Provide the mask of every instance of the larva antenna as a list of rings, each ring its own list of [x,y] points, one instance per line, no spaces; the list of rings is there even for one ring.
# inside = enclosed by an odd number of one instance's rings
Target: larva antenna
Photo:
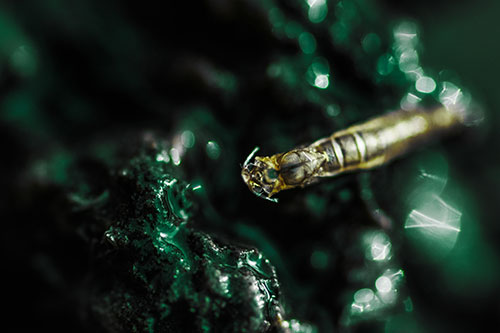
[[[243,167],[247,166],[253,158],[259,149],[260,149],[257,145],[247,157],[244,163],[243,162]]]

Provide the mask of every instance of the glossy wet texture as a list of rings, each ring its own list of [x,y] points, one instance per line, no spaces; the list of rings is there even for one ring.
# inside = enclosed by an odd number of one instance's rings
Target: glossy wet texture
[[[495,48],[479,43],[482,37],[494,40],[496,23],[487,29],[464,23],[475,12],[491,17],[485,3],[461,8],[455,3],[408,2],[407,10],[417,10],[424,23],[406,18],[401,1],[205,1],[195,4],[181,1],[167,10],[153,2],[94,1],[6,3],[0,12],[0,65],[2,172],[2,247],[7,309],[5,325],[21,331],[127,332],[201,331],[214,332],[420,332],[475,331],[497,324],[500,237],[497,199],[500,195],[499,158],[494,149],[498,144],[497,85],[500,70],[495,69]],[[438,103],[464,110],[483,110],[464,117],[471,126],[486,118],[477,129],[422,150],[387,167],[283,193],[278,204],[259,199],[249,192],[241,178],[241,165],[257,144],[264,156],[289,150],[390,110],[433,106]],[[442,54],[433,50],[447,44]]]

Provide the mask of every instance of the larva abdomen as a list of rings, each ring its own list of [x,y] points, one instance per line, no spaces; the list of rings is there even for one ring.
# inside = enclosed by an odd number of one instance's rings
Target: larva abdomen
[[[429,140],[453,130],[463,123],[461,119],[451,111],[443,107],[428,111],[419,110],[409,111],[397,111],[369,120],[364,123],[350,127],[334,134],[328,138],[322,139],[311,145],[319,151],[325,151],[329,157],[323,168],[323,173],[317,175],[321,177],[359,169],[368,169],[382,165]]]

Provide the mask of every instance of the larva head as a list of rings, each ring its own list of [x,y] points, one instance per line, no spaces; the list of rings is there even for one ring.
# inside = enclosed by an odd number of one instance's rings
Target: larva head
[[[271,201],[277,201],[277,199],[271,199],[271,196],[280,191],[282,186],[276,162],[276,155],[269,157],[255,157],[254,161],[250,162],[258,149],[257,147],[249,156],[243,165],[241,174],[244,181],[252,192],[258,196]]]

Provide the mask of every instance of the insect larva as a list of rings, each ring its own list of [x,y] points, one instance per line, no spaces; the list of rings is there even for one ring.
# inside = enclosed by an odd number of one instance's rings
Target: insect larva
[[[374,118],[365,122],[334,133],[329,137],[323,138],[306,147],[293,149],[287,152],[264,157],[254,156],[258,147],[249,155],[242,168],[242,178],[252,192],[261,197],[274,201],[271,197],[282,190],[298,187],[303,187],[317,181],[321,178],[334,176],[342,173],[369,169],[383,165],[431,139],[448,133],[462,126],[464,119],[458,113],[444,107],[440,107],[430,110],[426,110],[398,111]]]

